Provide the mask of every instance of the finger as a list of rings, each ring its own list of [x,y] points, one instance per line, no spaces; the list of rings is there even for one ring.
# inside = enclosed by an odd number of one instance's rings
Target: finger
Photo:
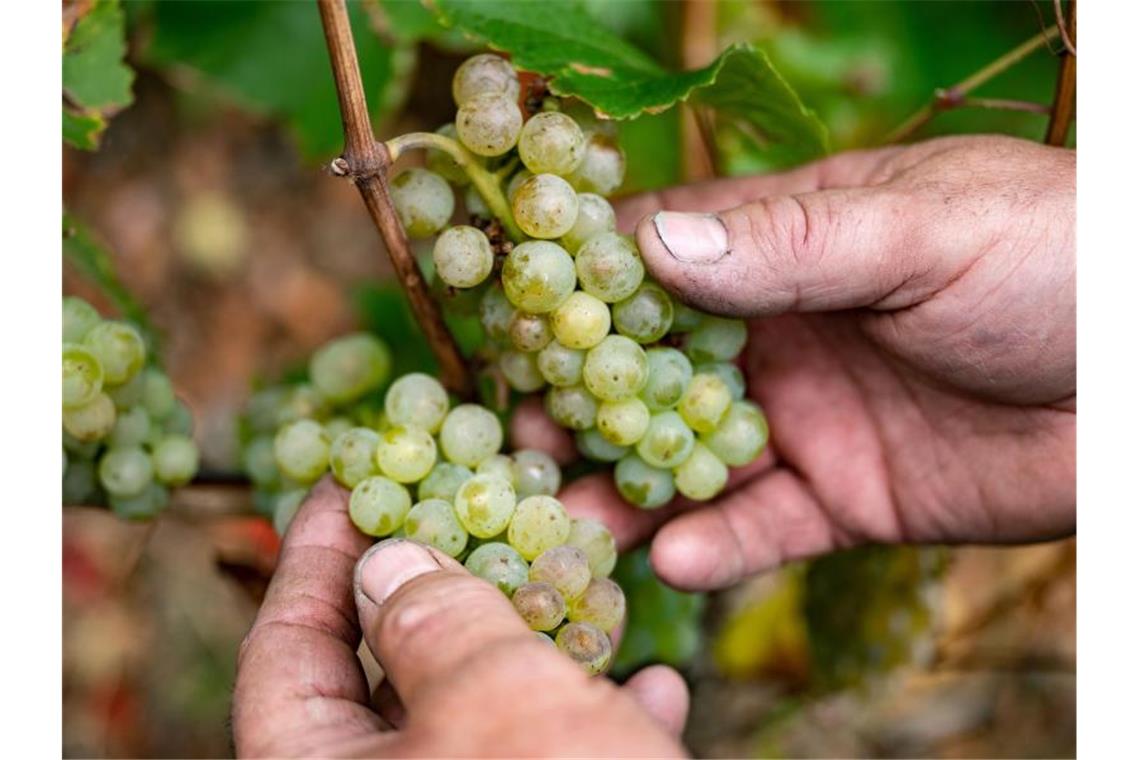
[[[663,665],[654,665],[645,668],[629,678],[623,686],[646,711],[673,736],[680,737],[684,728],[689,708],[689,692],[684,680],[675,669]]]
[[[528,448],[541,450],[551,455],[559,464],[564,466],[578,459],[578,454],[572,435],[558,424],[546,414],[541,399],[537,397],[529,397],[520,403],[510,421],[509,428],[510,441],[515,450]]]
[[[404,727],[406,720],[406,710],[399,696],[396,692],[390,680],[385,678],[372,691],[372,705],[377,712],[389,725],[398,730]]]
[[[279,564],[258,615],[239,652],[233,711],[233,733],[238,756],[298,754],[326,749],[335,742],[373,733],[382,726],[377,715],[367,707],[369,696],[366,681],[355,651],[359,636],[352,596],[352,571],[357,558],[371,542],[354,529],[347,515],[347,493],[327,478],[318,483],[294,519],[282,546]]]

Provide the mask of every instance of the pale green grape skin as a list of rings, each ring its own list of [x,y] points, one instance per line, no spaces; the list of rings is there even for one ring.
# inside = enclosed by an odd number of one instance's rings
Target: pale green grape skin
[[[98,477],[95,462],[84,459],[72,459],[68,464],[62,480],[62,503],[70,505],[79,505],[88,504],[97,495],[98,485]]]
[[[555,496],[561,485],[561,471],[556,461],[546,452],[534,449],[521,449],[515,451],[511,458],[514,472],[514,484],[518,497],[522,499],[537,495]]]
[[[518,502],[508,528],[508,540],[511,546],[517,550],[524,559],[533,560],[545,551],[565,542],[570,530],[570,519],[560,501],[548,495],[536,495],[525,498]]]
[[[79,441],[84,443],[96,441],[108,435],[113,428],[117,417],[114,404],[106,393],[99,393],[91,402],[82,406],[63,409],[63,429]]]
[[[433,377],[424,373],[415,372],[403,375],[391,384],[385,395],[385,412],[390,423],[396,425],[413,425],[434,434],[438,432],[449,410],[450,404],[447,392],[440,382]]]
[[[146,354],[145,345],[141,336],[135,328],[130,325],[119,322],[103,322],[92,327],[84,337],[83,346],[97,359],[103,370],[103,381],[107,386],[119,385],[129,380],[142,368]]]
[[[412,507],[404,520],[404,533],[407,538],[432,546],[452,557],[458,557],[465,549],[468,539],[468,535],[455,513],[453,506],[447,501],[440,499],[430,499],[421,501]]]
[[[513,203],[515,194],[519,188],[525,182],[535,175],[527,169],[524,168],[515,173],[508,182],[505,191],[508,202]]]
[[[141,520],[151,518],[157,515],[168,504],[168,493],[161,485],[152,482],[139,493],[131,496],[108,495],[108,506],[118,517],[129,520]]]
[[[583,430],[594,427],[599,402],[584,386],[576,385],[575,386],[553,387],[548,390],[545,399],[545,408],[548,415],[561,426],[575,430]]]
[[[690,455],[695,442],[695,435],[678,412],[670,410],[652,415],[645,434],[637,445],[637,453],[648,465],[662,469],[668,469],[680,465]]]
[[[521,586],[528,582],[528,564],[511,546],[501,542],[489,542],[481,545],[472,550],[464,564],[465,568],[474,575],[493,584],[509,597]]]
[[[544,379],[550,384],[556,386],[567,386],[581,383],[582,371],[585,360],[585,351],[571,348],[554,339],[550,342],[537,354],[537,366]]]
[[[513,346],[519,351],[527,353],[538,352],[551,342],[554,336],[548,319],[545,315],[531,314],[524,311],[516,311],[508,328],[508,335]]]
[[[464,208],[469,216],[484,219],[489,219],[492,215],[486,202],[474,184],[466,188],[463,196]]]
[[[536,354],[511,350],[507,350],[500,354],[498,362],[499,368],[510,387],[519,392],[526,393],[536,391],[545,386],[545,380],[538,368]]]
[[[477,155],[490,157],[502,155],[515,146],[523,125],[523,117],[515,99],[495,94],[483,94],[467,99],[458,109],[455,122],[459,138],[464,147]]]
[[[411,506],[411,499],[406,487],[384,476],[372,476],[362,481],[353,489],[349,502],[349,515],[356,528],[367,535],[378,537],[390,535],[402,525]]]
[[[62,299],[62,311],[63,321],[62,339],[64,343],[76,343],[81,342],[88,332],[103,320],[96,309],[83,299],[73,296],[67,296]]]
[[[162,422],[162,428],[164,432],[185,435],[191,435],[193,431],[193,418],[192,413],[187,405],[180,400],[176,400],[174,407],[171,412]],[[152,430],[156,428],[152,424]]]
[[[272,435],[259,435],[250,441],[242,452],[242,468],[256,486],[264,488],[274,485],[280,480],[281,474],[276,463],[274,452],[274,440]]]
[[[329,452],[329,464],[334,476],[339,483],[347,488],[353,488],[366,478],[377,474],[376,451],[380,442],[380,436],[376,431],[363,427],[353,427],[332,439]]]
[[[115,424],[108,438],[109,445],[113,447],[130,447],[143,445],[149,438],[151,431],[151,420],[145,409],[140,406],[135,406],[117,413]]]
[[[288,389],[280,385],[259,390],[253,393],[247,401],[244,408],[245,418],[254,432],[259,433],[274,433],[278,425],[278,415],[288,395]]]
[[[290,387],[280,400],[276,413],[275,422],[271,429],[275,429],[301,419],[310,419],[323,418],[327,414],[328,399],[312,385],[307,383],[301,383]],[[310,359],[310,373],[313,361],[315,356]]]
[[[568,178],[575,188],[582,192],[590,192],[605,196],[613,194],[622,184],[625,174],[625,158],[623,152],[613,141],[603,134],[595,133],[589,137],[585,150],[585,155],[575,171]]]
[[[493,475],[501,478],[507,481],[516,491],[517,497],[517,486],[516,475],[511,457],[504,454],[495,454],[481,461],[476,469],[476,474]]]
[[[631,296],[613,305],[613,321],[616,331],[642,344],[654,343],[666,335],[669,331],[673,318],[673,300],[659,285],[644,281]]]
[[[117,410],[124,410],[144,403],[144,392],[146,384],[146,377],[148,373],[156,370],[144,370],[133,375],[127,382],[117,385],[108,387],[104,384],[104,390],[111,398]],[[152,415],[152,419],[159,420],[157,416]]]
[[[554,337],[564,346],[574,349],[583,350],[592,348],[600,343],[609,332],[611,324],[610,308],[601,300],[583,291],[575,291],[551,314],[551,321]]]
[[[543,582],[527,582],[515,590],[510,597],[517,612],[532,630],[541,631],[552,631],[561,623],[565,616],[566,610],[565,600],[551,584]]]
[[[581,622],[590,623],[606,633],[611,633],[624,619],[626,608],[626,599],[621,587],[609,577],[593,578],[584,591],[577,597],[569,601],[567,617],[571,622]]]
[[[541,314],[552,311],[562,304],[574,291],[576,280],[574,261],[567,252],[555,243],[543,240],[533,240],[517,245],[506,258],[502,271],[502,282],[506,296],[513,305],[527,312]]]
[[[631,453],[618,462],[614,469],[614,482],[619,492],[626,501],[636,506],[646,509],[655,509],[669,502],[675,494],[674,476],[670,471],[650,466],[636,454]]]
[[[63,444],[65,450],[70,454],[79,459],[93,459],[98,452],[101,444],[99,441],[82,441],[72,435],[65,429],[62,434]]]
[[[360,332],[338,338],[322,346],[310,359],[309,370],[312,384],[323,397],[339,404],[349,403],[378,388],[387,380],[392,366],[391,351],[382,340],[372,334]]]
[[[323,426],[330,441],[334,441],[342,434],[355,427],[353,420],[344,416],[337,416],[324,422]]]
[[[194,442],[187,437],[179,435],[170,435],[165,437],[155,446],[151,456],[153,464],[155,478],[166,486],[180,486],[190,481],[197,471],[199,463],[199,451]]]
[[[676,408],[687,425],[698,433],[708,433],[713,431],[723,418],[732,402],[732,395],[727,385],[718,375],[705,373],[695,373]]]
[[[76,344],[64,344],[62,350],[62,398],[64,407],[80,407],[92,402],[102,390],[104,377],[102,365],[94,354],[84,347]]]
[[[594,193],[578,193],[578,213],[574,225],[561,237],[561,244],[571,255],[575,255],[582,245],[593,236],[606,232],[613,232],[616,228],[616,214],[611,204],[603,197]]]
[[[699,326],[705,315],[701,312],[679,301],[674,301],[674,317],[671,329],[671,333],[688,333],[695,329]]]
[[[646,384],[648,377],[648,368],[645,350],[635,342],[624,336],[610,335],[587,353],[583,371],[584,383],[591,393],[604,401],[617,401],[637,395]]]
[[[141,447],[130,447],[110,449],[101,457],[98,470],[100,483],[109,495],[124,497],[135,496],[142,493],[154,479],[154,471],[151,458]]]
[[[390,194],[402,226],[410,238],[425,238],[436,234],[446,226],[454,211],[454,195],[446,180],[433,172],[420,168],[409,168],[400,172],[390,181]]]
[[[648,370],[648,378],[645,386],[640,393],[640,397],[651,411],[657,412],[671,409],[679,402],[693,375],[693,368],[688,358],[681,352],[676,349],[667,347],[659,347],[646,350]]]
[[[456,71],[452,80],[452,94],[456,105],[461,106],[472,98],[487,94],[501,95],[516,101],[519,94],[519,83],[517,75],[507,60],[493,54],[486,53],[474,56],[464,61]]]
[[[578,249],[575,260],[575,267],[581,289],[608,303],[615,303],[630,297],[642,283],[645,273],[644,266],[635,244],[627,237],[614,232],[603,232],[590,238]]]
[[[284,536],[307,496],[307,491],[303,489],[291,489],[280,493],[275,497],[272,514],[272,521],[275,532],[280,536]]]
[[[147,368],[141,374],[141,402],[152,419],[159,420],[167,418],[174,409],[176,400],[175,393],[169,377],[159,370],[152,368]]]
[[[701,435],[701,442],[718,458],[728,466],[739,467],[746,465],[755,460],[762,452],[768,441],[769,435],[768,423],[761,409],[754,403],[747,401],[735,401],[714,431]]]
[[[595,426],[589,429],[576,431],[575,442],[578,451],[589,460],[603,462],[616,462],[629,452],[629,446],[618,446],[605,439]]]
[[[735,402],[743,399],[746,391],[746,383],[742,372],[736,364],[726,361],[720,362],[709,362],[700,364],[694,367],[694,372],[717,375],[728,387],[732,398]]]
[[[460,225],[445,230],[436,240],[433,247],[433,261],[436,273],[445,284],[457,288],[469,288],[481,284],[491,273],[494,261],[494,255],[488,238],[482,231],[472,226]]]
[[[598,675],[606,670],[612,657],[612,644],[606,632],[586,622],[571,622],[559,629],[555,639],[556,646],[578,664],[589,676]]]
[[[510,323],[516,311],[501,287],[493,286],[487,290],[481,299],[479,307],[480,322],[488,338],[495,341],[502,342],[508,340]]]
[[[546,582],[555,587],[564,600],[571,601],[582,594],[588,586],[592,578],[588,558],[581,549],[569,545],[559,544],[545,550],[533,559],[529,572],[529,581],[534,582]]]
[[[563,176],[570,174],[581,162],[585,156],[586,138],[577,123],[570,117],[558,112],[541,112],[530,118],[523,127],[518,142],[518,154],[524,165],[535,174],[548,173]]]
[[[571,520],[571,528],[566,543],[582,550],[586,555],[593,578],[607,578],[613,571],[617,558],[617,549],[616,540],[610,530],[600,521],[588,518],[576,518]]]
[[[747,328],[743,320],[722,318],[704,314],[700,323],[686,337],[683,350],[695,364],[719,361],[732,361],[742,352],[747,340]]]
[[[464,466],[441,460],[418,485],[417,491],[419,500],[442,499],[452,503],[459,487],[474,475],[471,470]]]
[[[630,446],[641,440],[648,428],[650,420],[650,412],[644,403],[637,396],[618,401],[600,403],[596,419],[596,427],[604,439],[617,446]]]
[[[507,480],[493,475],[481,475],[477,474],[460,486],[456,494],[454,505],[457,516],[469,533],[480,538],[489,538],[495,536],[508,527],[516,508],[516,497],[513,489]]]
[[[330,441],[322,425],[314,420],[300,419],[281,428],[274,439],[274,453],[278,466],[283,474],[303,484],[308,484],[318,479],[327,470]]]
[[[469,467],[475,467],[484,459],[498,452],[502,445],[503,439],[502,425],[496,416],[488,410],[475,404],[460,404],[450,411],[444,421],[439,434],[439,440],[444,456],[451,462]]]
[[[697,442],[688,458],[674,470],[674,480],[677,491],[689,499],[696,501],[705,501],[711,499],[722,491],[727,481],[728,473],[727,465],[702,443]]]
[[[437,449],[435,440],[428,431],[413,426],[395,425],[384,431],[380,436],[380,442],[376,450],[376,461],[382,474],[399,483],[414,483],[423,479],[431,470],[437,459]]]
[[[458,187],[466,186],[471,180],[464,170],[452,156],[443,150],[428,148],[425,152],[425,162],[427,169],[439,175],[452,184]],[[454,123],[447,123],[436,129],[435,133],[454,140],[458,140],[458,134]]]

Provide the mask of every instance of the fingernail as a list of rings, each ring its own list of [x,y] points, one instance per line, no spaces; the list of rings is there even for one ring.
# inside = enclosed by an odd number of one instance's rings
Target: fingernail
[[[415,577],[440,570],[441,566],[431,554],[421,545],[404,539],[392,538],[378,543],[369,549],[358,562],[355,574],[356,589],[378,607],[402,586]]]
[[[663,211],[657,213],[653,218],[654,225],[660,240],[673,258],[686,264],[711,264],[721,259],[728,251],[727,230],[719,217],[713,214],[685,213]]]

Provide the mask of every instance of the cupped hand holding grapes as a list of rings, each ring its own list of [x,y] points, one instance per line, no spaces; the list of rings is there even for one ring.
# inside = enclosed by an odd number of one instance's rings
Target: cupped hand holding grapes
[[[619,225],[628,229],[639,219],[637,238],[647,269],[661,284],[689,304],[713,313],[751,318],[749,344],[742,359],[751,397],[761,404],[771,423],[773,452],[733,474],[728,491],[712,504],[675,503],[659,511],[638,511],[621,501],[608,475],[577,480],[561,495],[570,511],[603,519],[626,546],[653,533],[652,558],[657,574],[680,588],[715,588],[791,560],[865,542],[998,542],[1042,539],[1070,533],[1075,525],[1075,153],[1005,137],[940,138],[912,146],[842,154],[781,175],[712,182],[628,199],[619,210]],[[516,444],[572,453],[567,434],[544,418],[534,403],[512,425]]]

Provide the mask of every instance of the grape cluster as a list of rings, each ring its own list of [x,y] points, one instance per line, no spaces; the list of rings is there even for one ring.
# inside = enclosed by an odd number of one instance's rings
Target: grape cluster
[[[78,297],[63,298],[62,397],[63,443],[63,503],[68,504],[107,504],[118,515],[133,519],[152,517],[168,505],[170,488],[185,484],[198,472],[199,452],[190,436],[192,421],[188,408],[176,398],[170,380],[161,370],[147,364],[147,350],[140,332],[128,323],[102,319],[93,306]]]
[[[488,53],[467,60],[452,80],[457,118],[437,133],[457,140],[480,166],[502,180],[500,188],[524,240],[503,240],[503,219],[490,219],[490,203],[471,185],[462,191],[473,224],[446,228],[456,202],[450,182],[463,189],[470,179],[454,157],[439,149],[429,151],[426,168],[407,169],[392,180],[393,200],[409,236],[434,236],[433,260],[438,278],[455,291],[475,291],[482,328],[493,346],[497,370],[511,388],[524,394],[545,390],[545,410],[556,423],[575,432],[578,450],[588,459],[613,463],[616,486],[626,500],[643,508],[659,508],[679,493],[692,500],[710,500],[725,487],[729,466],[743,466],[758,457],[768,442],[768,426],[761,408],[744,398],[745,380],[735,361],[748,338],[744,322],[703,314],[679,302],[647,275],[635,240],[616,232],[615,211],[603,196],[619,188],[624,176],[624,158],[611,127],[578,102],[546,97],[539,111],[525,120],[518,103],[519,80],[509,62]]]

